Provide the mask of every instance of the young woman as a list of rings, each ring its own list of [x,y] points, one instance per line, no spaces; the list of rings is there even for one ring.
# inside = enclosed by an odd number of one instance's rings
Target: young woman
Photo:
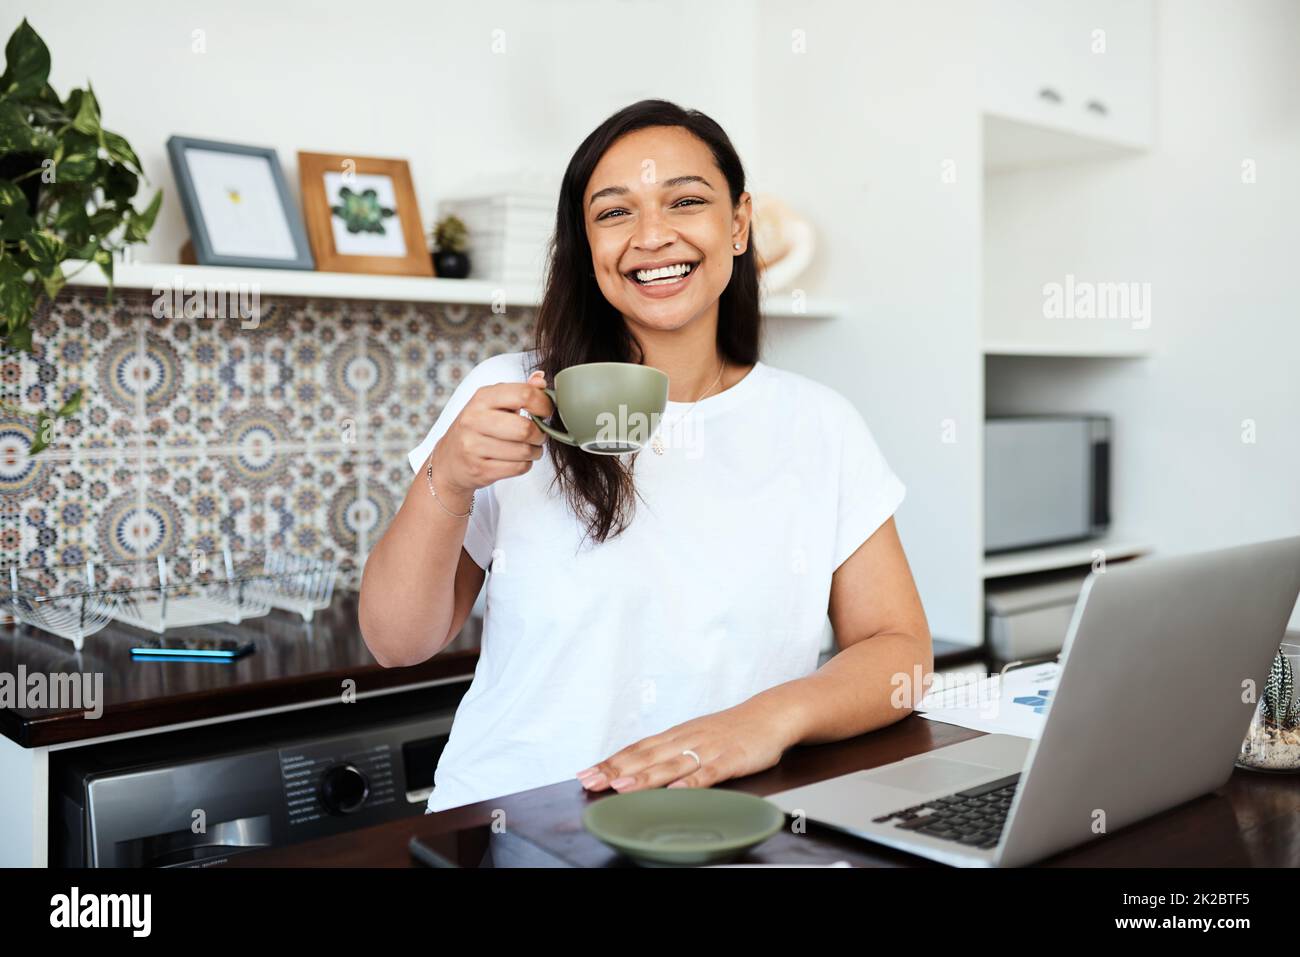
[[[706,115],[650,99],[616,112],[585,139],[569,163],[560,189],[550,275],[537,317],[534,349],[485,359],[461,381],[425,440],[408,456],[416,475],[399,513],[367,560],[360,599],[360,625],[372,654],[385,666],[413,665],[437,653],[459,633],[489,572],[480,659],[436,771],[429,810],[439,810],[578,777],[590,792],[675,786],[702,787],[769,768],[793,744],[835,741],[887,725],[911,712],[898,690],[933,668],[929,628],[891,517],[905,494],[858,411],[837,391],[759,360],[759,289],[743,166],[724,131]],[[654,366],[670,376],[669,402],[651,447],[623,456],[592,454],[546,438],[525,413],[553,416],[546,376],[591,361],[624,361]],[[818,670],[816,664],[828,616],[840,652]]]

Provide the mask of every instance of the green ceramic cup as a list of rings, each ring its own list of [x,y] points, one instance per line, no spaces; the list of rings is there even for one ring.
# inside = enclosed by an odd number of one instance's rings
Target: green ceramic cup
[[[666,373],[649,366],[619,362],[592,362],[568,367],[554,375],[555,389],[546,389],[568,431],[554,429],[530,412],[530,417],[548,436],[593,454],[618,455],[636,452],[650,440],[664,412],[668,400],[669,378]]]

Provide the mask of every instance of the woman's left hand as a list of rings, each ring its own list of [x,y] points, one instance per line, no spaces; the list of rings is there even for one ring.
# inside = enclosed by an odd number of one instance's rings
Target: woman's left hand
[[[578,775],[587,791],[602,791],[611,786],[620,793],[658,787],[707,787],[730,778],[751,774],[774,766],[788,747],[795,743],[793,723],[789,715],[751,700],[735,707],[685,722],[656,735],[639,740]],[[699,765],[691,755],[682,752],[692,750],[701,758]]]

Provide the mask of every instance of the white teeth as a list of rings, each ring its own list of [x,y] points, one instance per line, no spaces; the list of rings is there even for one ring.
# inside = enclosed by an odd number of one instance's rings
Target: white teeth
[[[657,280],[674,279],[687,275],[694,268],[692,263],[679,263],[672,265],[646,270],[638,270],[635,274],[635,278],[641,283],[651,283]]]

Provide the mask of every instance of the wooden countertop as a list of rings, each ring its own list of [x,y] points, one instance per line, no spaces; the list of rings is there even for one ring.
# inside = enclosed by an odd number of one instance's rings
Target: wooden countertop
[[[338,700],[347,679],[354,680],[357,695],[472,675],[478,658],[479,640],[478,619],[472,618],[454,642],[430,660],[409,668],[384,669],[373,659],[361,636],[357,622],[357,593],[338,591],[331,606],[317,613],[309,626],[297,615],[277,610],[237,625],[209,626],[253,639],[255,651],[231,663],[134,661],[128,649],[143,638],[157,637],[140,629],[114,623],[87,639],[79,654],[69,642],[35,629],[10,625],[0,626],[0,672],[17,676],[21,666],[27,674],[103,674],[102,715],[87,719],[85,709],[0,708],[0,733],[24,747],[31,748],[320,701]],[[174,629],[167,636],[180,636],[198,629]]]
[[[1048,866],[1252,866],[1300,866],[1300,791],[1293,776],[1237,770],[1221,789],[1044,862]],[[509,831],[544,853],[559,867],[636,866],[587,833],[580,822],[586,805],[615,792],[587,793],[575,779],[493,800],[404,819],[304,843],[241,854],[227,859],[225,867],[417,867],[407,848],[412,837],[431,838],[450,846],[481,839],[475,829],[492,822],[494,812],[504,811]],[[858,769],[874,767],[982,734],[913,715],[890,727],[840,742],[789,749],[778,765],[764,772],[717,785],[763,796]],[[783,830],[737,863],[831,863],[842,860],[855,867],[940,866],[922,858],[858,840],[810,823],[805,835]]]

